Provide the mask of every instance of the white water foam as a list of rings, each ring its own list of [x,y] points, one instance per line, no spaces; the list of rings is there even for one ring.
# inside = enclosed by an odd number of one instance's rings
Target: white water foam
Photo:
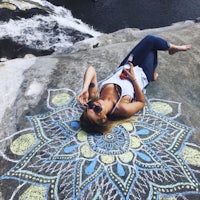
[[[10,37],[14,41],[18,43],[23,45],[27,45],[33,48],[42,50],[47,49],[54,49],[55,51],[59,51],[59,49],[63,49],[72,46],[74,41],[76,41],[76,37],[83,37],[88,38],[83,34],[88,34],[93,37],[98,37],[101,33],[96,31],[91,27],[80,20],[73,17],[70,11],[60,6],[55,6],[48,2],[44,0],[38,0],[28,1],[28,0],[23,3],[33,4],[37,7],[41,8],[47,11],[49,14],[48,16],[36,15],[31,18],[26,19],[22,18],[18,20],[12,20],[12,19],[7,22],[0,22],[0,38],[6,38]],[[77,32],[73,34],[73,31],[79,31],[80,33]]]

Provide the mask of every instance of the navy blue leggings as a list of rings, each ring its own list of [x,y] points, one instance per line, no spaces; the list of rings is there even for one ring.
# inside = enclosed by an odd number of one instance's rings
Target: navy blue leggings
[[[155,69],[157,66],[158,61],[157,60],[157,51],[160,50],[164,51],[168,50],[170,46],[168,42],[165,40],[157,36],[152,35],[148,35],[140,41],[131,51],[125,58],[121,63],[119,66],[121,66],[127,63],[128,59],[130,54],[133,54],[133,63],[135,66],[137,65],[141,67],[146,75],[149,82],[153,80],[153,73]]]

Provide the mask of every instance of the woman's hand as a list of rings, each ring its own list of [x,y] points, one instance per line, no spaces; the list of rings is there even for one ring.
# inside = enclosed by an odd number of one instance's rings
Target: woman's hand
[[[132,83],[134,88],[135,94],[135,98],[138,103],[138,109],[143,107],[145,104],[145,98],[143,93],[137,81],[134,70],[133,71],[133,66],[134,65],[130,64],[130,68],[129,70],[125,70],[125,73],[127,73],[127,77],[130,81],[131,80]]]
[[[85,74],[84,75],[84,79],[83,88],[79,95],[78,94],[77,99],[82,105],[86,105],[89,100],[90,99],[95,97],[99,94],[97,94],[98,90],[98,86],[97,81],[95,68],[91,66],[89,66],[86,70]],[[91,84],[93,84],[92,88],[91,85]]]
[[[89,92],[88,89],[85,89],[83,88],[79,95],[77,97],[78,101],[83,105],[86,105],[88,101],[89,96]]]
[[[123,69],[127,75],[127,78],[131,80],[132,82],[136,80],[135,74],[133,68],[133,64],[131,63],[129,63],[130,67],[130,69]]]

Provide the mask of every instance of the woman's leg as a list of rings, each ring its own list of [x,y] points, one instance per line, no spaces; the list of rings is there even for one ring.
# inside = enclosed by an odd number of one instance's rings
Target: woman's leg
[[[178,45],[170,44],[170,47],[168,51],[170,55],[172,55],[180,51],[186,51],[191,48],[191,45],[179,45],[181,46]]]
[[[122,62],[120,65],[120,66],[125,64],[127,61],[130,54],[133,54],[133,62],[135,66],[138,65],[142,68],[147,77],[149,81],[152,81],[154,78],[154,72],[157,65],[157,51],[160,50],[165,51],[169,50],[170,46],[170,44],[165,40],[159,37],[152,35],[148,35],[138,43],[131,51]]]
[[[122,62],[120,65],[121,66],[127,63],[130,54],[133,54],[133,63],[135,66],[138,65],[142,68],[147,77],[149,81],[152,81],[156,79],[158,75],[155,71],[155,69],[157,66],[157,51],[161,50],[162,51],[167,51],[168,49],[169,54],[172,55],[180,51],[186,51],[191,48],[191,45],[176,45],[172,44],[161,38],[157,36],[152,35],[148,35],[138,43],[126,57]]]

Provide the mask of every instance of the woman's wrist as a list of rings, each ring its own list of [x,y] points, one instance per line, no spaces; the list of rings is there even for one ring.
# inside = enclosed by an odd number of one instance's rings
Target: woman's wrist
[[[89,90],[89,85],[85,85],[87,84],[84,85],[82,90],[86,90],[84,91]]]
[[[132,78],[131,81],[134,82],[138,80],[136,78]]]

